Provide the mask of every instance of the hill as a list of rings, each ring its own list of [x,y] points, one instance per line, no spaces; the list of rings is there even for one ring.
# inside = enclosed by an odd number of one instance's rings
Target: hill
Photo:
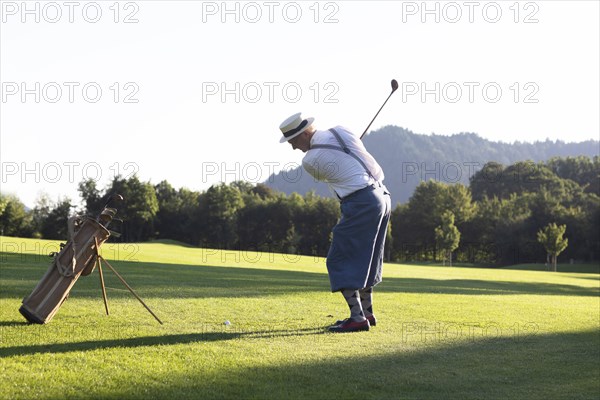
[[[506,165],[519,161],[530,160],[534,162],[546,161],[553,157],[582,156],[592,157],[600,155],[600,142],[591,140],[578,143],[569,143],[549,140],[531,143],[522,142],[508,143],[490,141],[472,133],[461,133],[449,136],[417,134],[398,126],[386,126],[365,136],[364,141],[366,147],[380,163],[386,175],[385,183],[392,193],[392,204],[407,201],[420,181],[432,179],[448,183],[461,183],[468,185],[470,177],[488,162],[493,161]],[[331,196],[325,184],[316,181],[303,170],[271,175],[265,184],[274,189],[289,194],[293,192],[304,194],[312,190],[323,196]],[[293,182],[285,177],[298,177]]]

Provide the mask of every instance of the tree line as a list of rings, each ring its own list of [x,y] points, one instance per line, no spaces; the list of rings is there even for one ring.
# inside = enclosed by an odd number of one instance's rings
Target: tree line
[[[388,235],[387,258],[394,261],[454,261],[497,265],[545,261],[550,254],[553,262],[558,251],[565,260],[594,261],[600,257],[600,158],[580,157],[552,158],[545,163],[519,162],[506,166],[496,162],[488,162],[472,176],[468,186],[460,183],[452,184],[431,180],[420,182],[407,202],[397,205],[393,211]],[[112,226],[123,235],[117,241],[138,242],[156,239],[170,239],[201,247],[234,250],[246,250],[326,256],[331,238],[331,230],[341,215],[337,199],[321,197],[311,191],[303,196],[278,192],[264,185],[239,181],[228,184],[217,184],[201,192],[184,188],[176,189],[166,181],[155,184],[140,181],[137,176],[126,178],[117,176],[101,191],[93,180],[82,181],[78,187],[84,209],[75,208],[69,198],[53,202],[42,196],[32,210],[27,210],[15,195],[0,195],[0,234],[9,236],[32,237],[65,240],[67,236],[67,218],[75,213],[97,216],[111,194],[121,193],[126,200],[117,206],[122,223]]]
[[[455,259],[464,262],[494,264],[509,264],[544,261],[549,251],[542,244],[538,233],[550,224],[556,224],[556,229],[565,225],[564,235],[569,243],[563,254],[564,259],[574,259],[582,261],[598,260],[600,255],[600,160],[597,156],[592,160],[586,157],[570,157],[566,158],[554,158],[545,163],[519,162],[507,166],[491,161],[471,177],[469,187],[460,184],[450,185],[431,180],[419,184],[408,202],[396,207],[392,215],[393,259],[405,261],[424,261],[441,259],[440,250],[449,248],[443,244],[443,230],[448,231],[453,225],[459,233],[460,243],[453,248]]]

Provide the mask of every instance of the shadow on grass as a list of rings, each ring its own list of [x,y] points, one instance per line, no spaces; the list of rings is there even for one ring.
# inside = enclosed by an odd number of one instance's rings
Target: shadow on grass
[[[499,265],[479,263],[453,263],[452,266],[445,265],[441,262],[425,261],[405,261],[400,263],[395,262],[391,264],[418,267],[437,268],[440,267],[465,268],[480,268],[490,270],[518,270],[527,271],[550,272],[550,267],[542,263],[513,264],[511,265]],[[557,264],[557,273],[571,273],[594,274],[600,274],[600,263],[588,262],[590,263],[572,264]]]
[[[25,321],[0,321],[0,327],[17,327],[25,325],[30,325],[30,323]]]
[[[328,358],[322,361],[257,367],[230,371],[214,376],[214,382],[201,382],[202,374],[191,369],[187,375],[176,377],[168,382],[168,386],[157,392],[159,398],[192,398],[194,393],[210,393],[207,397],[224,398],[389,398],[423,399],[428,398],[523,398],[558,399],[597,398],[600,388],[599,350],[600,346],[598,331],[579,333],[534,336],[520,340],[508,339],[475,341],[467,343],[451,344],[410,352],[398,350],[379,355],[358,358],[350,357]]]
[[[584,264],[557,264],[557,272],[562,273],[571,273],[594,274],[600,274],[600,263],[588,263]],[[518,264],[504,267],[501,267],[501,269],[508,270],[522,270],[535,271],[550,272],[550,267],[543,264]]]
[[[383,292],[426,293],[479,295],[512,295],[525,294],[548,295],[575,296],[584,296],[595,297],[600,296],[600,287],[595,288],[591,288],[572,285],[544,283],[498,281],[463,279],[436,280],[413,278],[384,278],[384,282],[379,290]]]
[[[600,283],[600,276],[596,277],[591,277],[588,276],[584,277],[577,277],[580,279],[584,279],[588,280],[599,281]]]
[[[256,339],[265,339],[325,334],[325,327],[313,328],[281,330],[246,331],[233,329],[229,331],[205,331],[197,333],[140,337],[136,338],[103,340],[50,344],[17,346],[0,348],[0,358],[14,356],[49,353],[53,354],[66,353],[78,351],[91,351],[99,349],[122,348],[132,348],[148,346],[189,344],[197,342],[210,342],[249,338]]]
[[[282,270],[263,268],[224,267],[220,266],[197,266],[173,264],[147,263],[120,261],[109,261],[136,291],[143,297],[170,298],[258,297],[329,290],[329,282],[324,267],[321,273]],[[582,296],[600,296],[600,287],[584,287],[572,285],[529,282],[516,282],[464,279],[439,280],[414,278],[386,278],[384,273],[384,282],[376,288],[380,292],[407,293],[429,293],[475,295],[505,295],[526,294]],[[8,253],[1,253],[3,264],[0,271],[0,298],[24,298],[31,292],[48,267],[50,262],[37,256]],[[91,276],[81,278],[70,293],[72,297],[99,298],[100,294],[98,274],[95,270]],[[111,271],[105,267],[104,272],[107,287],[125,289]],[[126,290],[111,291],[110,297],[119,298],[131,296]]]
[[[448,398],[453,399],[486,398],[493,399],[519,398],[526,399],[588,399],[597,398],[600,388],[600,331],[591,331],[510,338],[480,338],[458,342],[430,342],[431,335],[422,338],[412,337],[405,349],[398,341],[398,348],[390,348],[383,353],[364,357],[352,357],[352,348],[343,354],[324,354],[324,360],[296,361],[302,349],[271,364],[227,364],[217,368],[189,364],[183,372],[157,374],[151,370],[142,369],[117,391],[103,392],[101,387],[91,387],[80,396],[96,398],[110,394],[111,398],[146,398],[150,392],[153,398],[191,399],[196,398],[259,398],[263,399],[302,398],[347,398],[376,399],[387,398],[430,399]],[[54,353],[109,348],[188,344],[201,341],[243,340],[247,337],[270,338],[277,335],[286,336],[288,331],[275,332],[219,333],[156,336],[114,341],[97,341],[39,346],[25,346],[0,349],[2,357],[21,354]],[[364,332],[353,337],[356,345],[364,345],[377,337],[375,332]],[[145,392],[134,391],[141,381]],[[306,334],[317,334],[309,329]]]

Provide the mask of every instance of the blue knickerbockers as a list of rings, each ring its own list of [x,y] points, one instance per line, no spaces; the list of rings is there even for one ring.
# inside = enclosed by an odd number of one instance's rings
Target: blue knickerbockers
[[[333,229],[333,239],[326,261],[332,292],[339,291],[343,289],[361,289],[374,286],[381,282],[386,232],[391,210],[391,201],[389,192],[383,184],[375,183],[344,198],[341,203],[341,212],[342,216],[339,222]]]

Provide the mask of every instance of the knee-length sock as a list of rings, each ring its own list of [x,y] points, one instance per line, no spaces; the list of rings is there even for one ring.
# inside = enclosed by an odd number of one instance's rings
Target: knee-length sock
[[[373,315],[372,294],[373,296],[373,287],[369,287],[361,290],[359,290],[359,292],[361,304],[365,317],[369,317]]]
[[[362,307],[361,303],[361,299],[358,290],[343,289],[342,293],[349,307],[350,311],[350,318],[354,321],[363,321],[365,318]]]

